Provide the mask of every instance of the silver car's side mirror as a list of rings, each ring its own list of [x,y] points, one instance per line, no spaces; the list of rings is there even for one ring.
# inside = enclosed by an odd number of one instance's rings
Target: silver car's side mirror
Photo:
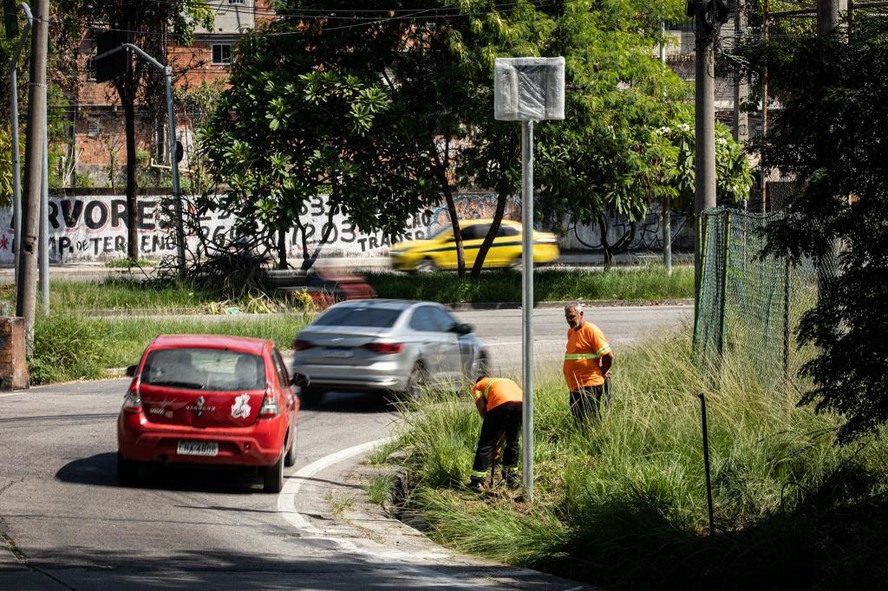
[[[471,324],[465,323],[457,323],[452,327],[451,331],[459,335],[463,335],[468,334],[473,332],[474,328]]]

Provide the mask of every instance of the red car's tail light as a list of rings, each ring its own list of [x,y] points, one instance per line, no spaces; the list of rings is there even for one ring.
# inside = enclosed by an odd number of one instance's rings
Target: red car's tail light
[[[259,418],[274,418],[280,415],[280,407],[274,394],[271,389],[266,389],[262,405],[259,412]]]
[[[401,352],[404,347],[404,343],[381,343],[375,342],[363,345],[363,348],[376,353],[385,354],[396,354]]]
[[[129,389],[125,395],[122,410],[129,412],[142,412],[142,402],[139,389],[140,381],[137,377],[133,381]]]
[[[302,340],[294,340],[293,345],[293,350],[297,351],[309,349],[314,347],[314,344],[308,341]]]

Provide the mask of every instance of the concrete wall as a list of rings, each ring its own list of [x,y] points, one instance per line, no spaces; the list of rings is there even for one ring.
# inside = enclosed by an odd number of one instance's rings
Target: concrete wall
[[[24,324],[24,319],[17,317],[0,317],[0,391],[26,389],[29,385],[29,374],[26,359]]]

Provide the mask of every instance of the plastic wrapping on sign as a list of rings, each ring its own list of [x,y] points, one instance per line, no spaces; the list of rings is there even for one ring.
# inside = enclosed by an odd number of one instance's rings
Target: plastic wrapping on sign
[[[495,119],[499,120],[516,121],[564,119],[564,57],[554,58],[496,58],[495,63],[494,93],[495,101]]]

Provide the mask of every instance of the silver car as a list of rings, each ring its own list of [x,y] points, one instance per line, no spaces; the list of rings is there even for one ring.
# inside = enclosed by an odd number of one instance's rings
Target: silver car
[[[299,333],[294,341],[294,370],[309,377],[310,387],[302,390],[302,404],[317,404],[327,390],[376,391],[411,398],[424,388],[457,389],[489,368],[489,354],[485,344],[474,334],[472,325],[461,323],[441,304],[424,301],[369,299],[340,302],[330,307]]]

